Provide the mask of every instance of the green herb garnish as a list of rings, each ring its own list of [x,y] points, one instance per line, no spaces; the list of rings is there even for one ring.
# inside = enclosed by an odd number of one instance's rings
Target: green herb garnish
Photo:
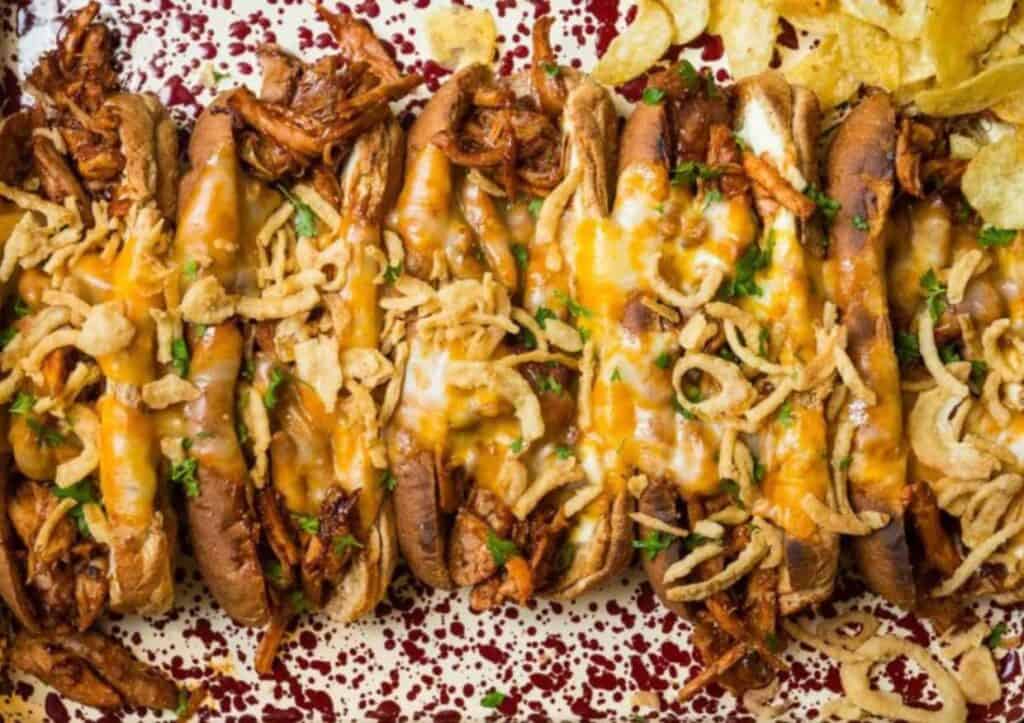
[[[651,530],[641,539],[633,539],[632,544],[633,548],[642,550],[649,560],[653,560],[658,554],[666,549],[671,543],[672,539],[668,535],[656,530]]]
[[[514,542],[500,537],[489,529],[487,535],[486,544],[487,548],[490,553],[495,564],[500,567],[505,565],[508,559],[518,554],[519,552],[518,548]]]

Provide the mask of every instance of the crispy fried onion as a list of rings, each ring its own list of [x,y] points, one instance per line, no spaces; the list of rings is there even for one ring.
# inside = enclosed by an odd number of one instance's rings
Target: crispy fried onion
[[[99,467],[99,455],[98,444],[100,424],[97,415],[88,407],[81,404],[75,404],[69,411],[67,418],[73,431],[83,446],[81,452],[73,458],[57,466],[54,481],[58,487],[64,488],[75,484],[89,475]]]
[[[683,293],[676,289],[670,284],[655,270],[651,275],[651,287],[658,296],[668,303],[684,311],[691,312],[701,308],[714,298],[725,277],[723,270],[717,267],[706,267],[701,270],[701,282],[698,289],[688,294]],[[655,262],[654,269],[659,268]]]
[[[342,387],[344,379],[339,357],[338,341],[333,336],[318,336],[298,343],[294,347],[295,373],[300,380],[310,385],[320,398],[326,412],[332,413],[336,405],[338,394]]]
[[[452,362],[447,379],[448,384],[460,389],[486,388],[512,403],[516,416],[519,420],[523,443],[526,447],[544,435],[544,424],[539,401],[528,381],[515,369],[507,366],[485,362]]]
[[[240,384],[238,393],[239,407],[238,411],[249,434],[254,461],[250,474],[254,484],[258,488],[262,488],[267,481],[268,461],[268,452],[271,442],[271,436],[269,416],[265,405],[260,394],[254,391],[250,384]]]
[[[128,347],[135,335],[135,328],[131,321],[124,315],[123,302],[113,301],[93,306],[86,318],[75,345],[84,352],[95,358],[121,351]]]
[[[310,311],[320,303],[319,287],[326,283],[326,276],[319,269],[308,269],[299,272],[264,290],[260,297],[242,297],[237,300],[236,309],[239,315],[250,319],[259,320],[281,319],[301,313]]]
[[[971,249],[957,257],[948,274],[946,296],[950,304],[960,304],[963,300],[967,284],[973,276],[983,270],[982,262],[986,260],[985,254],[980,249]]]
[[[806,495],[802,502],[802,506],[806,514],[821,528],[827,531],[851,535],[865,535],[876,529],[880,529],[888,523],[890,517],[883,513],[868,510],[855,514],[849,501],[847,485],[849,470],[852,460],[851,456],[853,437],[856,432],[855,426],[846,418],[837,423],[831,457],[832,476],[827,505],[810,495]]]
[[[548,341],[544,331],[533,316],[524,309],[520,307],[514,307],[510,314],[513,321],[521,327],[527,329],[533,336],[536,341],[538,351],[548,353]]]
[[[593,340],[588,340],[584,345],[580,363],[580,375],[578,389],[577,407],[579,411],[578,416],[578,423],[581,430],[587,430],[591,428],[592,418],[592,392],[596,371],[596,348]]]
[[[46,306],[62,306],[68,308],[71,314],[71,323],[76,326],[81,326],[90,312],[91,307],[88,303],[74,294],[66,291],[62,291],[54,289],[48,289],[43,292],[42,301]]]
[[[943,509],[960,518],[962,542],[969,548],[975,548],[995,534],[1000,523],[1011,509],[1013,500],[1024,487],[1024,477],[1018,474],[1006,473],[989,480],[973,480],[967,481],[944,478],[936,484],[939,491],[937,502]]]
[[[941,643],[940,654],[945,658],[952,660],[973,648],[980,646],[990,632],[989,628],[983,621],[979,621],[967,630],[959,630],[952,628],[942,635],[940,639]]]
[[[190,323],[210,325],[219,324],[234,315],[236,299],[228,293],[214,276],[204,276],[190,286],[182,298],[179,310],[183,318]]]
[[[998,702],[1002,697],[1001,684],[992,651],[987,647],[980,645],[966,652],[961,659],[957,670],[960,681],[960,685],[967,701],[973,704],[988,705]]]
[[[961,440],[965,420],[973,401],[969,398],[950,392],[941,385],[919,395],[910,414],[909,423],[910,439],[913,450],[918,459],[926,465],[960,479],[989,478],[1000,466],[999,460],[991,454],[966,441]]]
[[[180,314],[173,311],[166,311],[156,308],[148,310],[155,324],[157,340],[157,361],[162,364],[169,364],[173,361],[172,348],[174,340],[183,337],[183,332]]]
[[[584,480],[584,471],[578,464],[575,456],[567,459],[556,459],[549,462],[538,477],[527,488],[512,506],[513,513],[519,520],[525,520],[533,509],[541,502],[546,495],[555,490],[566,485]]]
[[[684,324],[678,335],[678,341],[681,348],[688,352],[700,351],[712,339],[718,334],[718,327],[715,323],[709,322],[703,312],[697,312]]]
[[[1004,318],[995,321],[988,325],[982,335],[982,345],[985,361],[991,371],[998,373],[1003,382],[1008,383],[1024,381],[1024,346],[1018,336],[1011,332],[1011,323],[1009,319]],[[1011,343],[1007,349],[1000,343],[1004,338]]]
[[[629,515],[636,523],[648,528],[654,530],[680,538],[684,538],[690,535],[690,531],[672,524],[665,522],[658,518],[648,514],[640,512],[633,512]]]
[[[673,386],[679,400],[687,400],[682,388],[683,375],[692,370],[697,370],[711,377],[719,386],[719,392],[699,402],[686,402],[686,407],[696,414],[709,419],[738,415],[749,407],[757,396],[756,390],[743,375],[739,366],[719,357],[703,353],[687,353],[678,360],[673,370]]]
[[[943,597],[951,595],[964,585],[974,572],[978,569],[1007,542],[1024,529],[1024,520],[1018,520],[1009,524],[973,548],[951,577],[946,580],[934,590],[933,597]]]
[[[857,705],[870,713],[888,719],[906,720],[915,723],[928,723],[963,722],[967,716],[966,701],[955,678],[922,647],[905,640],[889,636],[873,637],[856,650],[862,661],[844,661],[840,669],[840,675],[845,693]],[[942,707],[936,711],[908,706],[903,703],[899,695],[874,689],[870,680],[872,668],[876,665],[902,656],[910,658],[925,671],[937,688],[942,702]]]
[[[771,546],[767,535],[762,533],[759,526],[752,535],[749,542],[734,560],[729,563],[722,571],[710,579],[686,585],[681,585],[668,589],[666,595],[669,600],[676,602],[701,600],[728,588],[757,567],[760,562],[770,553]]]
[[[535,233],[535,238],[538,244],[557,244],[560,237],[559,228],[564,211],[572,198],[583,178],[583,172],[581,167],[574,167],[569,170],[564,179],[558,183],[546,197],[539,211]]]
[[[1002,377],[998,371],[990,370],[984,381],[981,392],[981,398],[988,412],[999,427],[1005,427],[1009,425],[1012,417],[1010,411],[1004,404],[1000,394],[1002,386]]]
[[[920,353],[926,367],[939,386],[943,388],[949,393],[964,397],[968,395],[969,390],[966,384],[955,377],[946,367],[939,355],[934,336],[934,324],[931,314],[928,309],[924,309],[918,316],[918,340]]]
[[[544,330],[544,334],[551,344],[566,352],[572,353],[579,352],[583,347],[583,343],[582,338],[578,330],[565,322],[556,318],[546,319]]]
[[[165,409],[175,404],[192,401],[199,397],[200,392],[192,383],[171,372],[161,378],[143,385],[141,392],[143,402],[151,409]]]
[[[63,205],[50,202],[37,195],[0,183],[0,196],[11,201],[20,208],[27,211],[15,225],[3,248],[2,260],[0,260],[0,281],[9,281],[19,264],[24,268],[36,267],[57,250],[77,242],[82,234],[83,224],[73,197],[69,196]]]
[[[29,580],[34,578],[37,567],[45,560],[47,546],[57,525],[69,511],[75,507],[77,503],[74,499],[65,498],[52,508],[48,515],[40,526],[32,545],[27,563],[27,569]]]
[[[755,716],[758,721],[767,721],[776,720],[795,705],[795,702],[783,703],[771,703],[778,693],[780,686],[778,678],[774,678],[770,684],[762,688],[752,689],[745,691],[742,696],[742,702],[745,709]]]
[[[700,564],[724,554],[726,549],[720,540],[712,540],[699,545],[682,558],[670,566],[665,572],[662,583],[666,585],[687,578]]]

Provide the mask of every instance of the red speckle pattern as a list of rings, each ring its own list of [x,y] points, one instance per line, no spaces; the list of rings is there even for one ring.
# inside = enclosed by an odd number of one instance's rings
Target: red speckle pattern
[[[188,688],[204,683],[212,693],[198,720],[236,723],[404,719],[471,720],[510,717],[524,721],[577,718],[719,721],[753,721],[727,692],[714,685],[684,707],[675,702],[675,691],[703,666],[690,645],[690,626],[660,606],[638,571],[584,599],[569,604],[543,600],[484,614],[470,613],[465,594],[428,591],[400,569],[387,598],[371,619],[349,626],[336,625],[323,617],[305,618],[289,637],[270,675],[260,678],[250,670],[259,633],[231,625],[206,594],[187,558],[178,575],[177,609],[162,618],[145,620],[110,615],[105,628]],[[185,126],[216,92],[199,83],[200,70],[207,63],[228,76],[223,85],[259,83],[255,50],[260,43],[275,42],[312,58],[333,50],[335,43],[308,3],[298,0],[105,0],[103,14],[121,33],[118,54],[128,88],[156,92]],[[529,33],[536,16],[551,12],[557,17],[552,39],[564,62],[587,69],[635,13],[633,2],[615,0],[496,0],[464,4],[492,7],[501,35],[501,72],[523,68],[528,59]],[[82,2],[7,0],[0,6],[0,58],[4,65],[0,89],[0,108],[7,113],[21,103],[18,81],[56,40],[57,14]],[[431,0],[364,0],[330,5],[368,18],[403,67],[424,74],[427,88],[402,111],[406,122],[450,73],[429,59],[420,22]],[[842,691],[837,668],[821,655],[793,644],[786,655],[792,666],[783,674],[777,702],[793,704],[785,718],[796,721],[817,720],[819,706]],[[836,601],[825,606],[823,615],[854,609],[872,611],[883,623],[882,630],[926,644],[933,641],[928,626],[864,593],[856,583],[844,577]],[[140,709],[104,715],[66,702],[34,681],[17,679],[13,693],[38,705],[36,718],[52,721],[152,721],[168,717]],[[1002,702],[986,708],[971,706],[972,721],[1015,721],[1024,718],[1020,651],[1000,652],[999,668],[1005,694]],[[933,705],[935,693],[918,669],[900,659],[877,671],[878,684],[917,704]],[[729,79],[721,37],[704,34],[686,47],[671,49],[669,58],[686,57],[701,68],[710,66],[719,80]],[[1024,634],[1016,609],[981,608],[978,613],[990,623],[1007,622],[1010,637]],[[660,697],[660,712],[635,707],[630,696],[637,691],[652,691]],[[642,90],[642,80],[618,88],[622,108]],[[497,709],[484,708],[479,701],[492,690],[508,696]],[[796,33],[784,25],[779,40],[784,47],[797,44]]]

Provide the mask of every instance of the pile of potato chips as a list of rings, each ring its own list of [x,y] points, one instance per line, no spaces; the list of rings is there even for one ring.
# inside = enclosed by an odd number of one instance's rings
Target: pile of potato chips
[[[592,74],[606,84],[619,84],[636,77],[654,65],[672,44],[688,43],[705,30],[722,36],[733,77],[742,77],[768,69],[774,55],[780,17],[815,36],[816,41],[809,51],[787,54],[782,68],[789,80],[813,89],[827,108],[853,97],[862,84],[886,88],[903,104],[913,103],[921,112],[937,116],[951,116],[991,109],[1002,119],[1016,123],[1024,122],[1024,3],[1013,0],[638,0],[638,13],[633,23],[612,43]]]

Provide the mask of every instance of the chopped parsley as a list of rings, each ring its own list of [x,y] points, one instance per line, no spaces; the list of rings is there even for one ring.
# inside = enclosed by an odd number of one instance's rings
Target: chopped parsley
[[[983,642],[986,647],[993,649],[999,647],[1005,634],[1009,631],[1006,623],[1000,622],[992,628],[990,632],[986,637]]]
[[[713,99],[719,97],[720,93],[713,74],[714,73],[708,72],[705,76],[706,91],[708,98]]]
[[[87,478],[66,487],[53,486],[52,490],[55,497],[59,499],[70,499],[78,503],[67,513],[75,522],[78,529],[83,536],[92,537],[91,532],[85,519],[83,504],[97,504],[98,500],[91,479]]]
[[[231,77],[230,72],[221,72],[211,68],[212,72],[212,76],[215,84],[218,84],[222,81],[227,79]]]
[[[194,259],[187,259],[183,266],[183,275],[188,281],[193,281],[197,278],[199,269],[197,261]]]
[[[555,290],[554,294],[556,298],[564,303],[570,315],[576,318],[589,318],[594,314],[591,310],[581,305],[566,294],[560,290]]]
[[[969,380],[975,387],[981,387],[984,383],[989,370],[986,362],[979,360],[971,360],[970,362],[971,368]]]
[[[732,500],[735,505],[742,509],[745,509],[740,496],[741,491],[738,482],[730,478],[724,478],[720,481],[719,488],[719,492],[723,494],[727,494]]]
[[[13,309],[15,316],[19,319],[29,315],[32,311],[30,306],[20,297],[18,297],[15,302]]]
[[[788,428],[792,426],[794,419],[790,400],[788,399],[783,402],[779,409],[778,416],[778,421],[784,428]]]
[[[4,350],[17,334],[17,330],[12,327],[8,327],[0,331],[0,350]]]
[[[577,330],[580,335],[581,339],[584,344],[590,339],[591,335],[591,330],[585,327],[577,327]]]
[[[719,190],[713,189],[705,194],[705,203],[703,209],[704,210],[708,209],[712,203],[720,203],[723,199],[723,195]]]
[[[713,541],[713,538],[708,537],[699,533],[691,532],[687,537],[683,538],[682,543],[683,549],[687,552],[691,552],[697,548]]]
[[[264,571],[267,577],[276,585],[283,585],[284,579],[284,570],[282,565],[279,560],[274,560],[267,563],[264,568]]]
[[[683,392],[686,399],[692,403],[700,403],[703,399],[703,394],[698,386],[691,384],[684,387]]]
[[[506,694],[495,690],[492,690],[483,697],[480,702],[483,707],[495,709],[494,708],[499,708],[506,699]]]
[[[549,308],[545,306],[540,306],[535,313],[535,318],[539,326],[543,329],[545,328],[545,322],[549,319],[557,318],[557,315]]]
[[[311,609],[311,605],[305,596],[302,590],[294,590],[289,595],[289,603],[293,611],[297,614],[301,614],[307,612]]]
[[[765,636],[765,644],[772,653],[779,652],[781,648],[781,644],[778,637],[774,631],[769,631]]]
[[[666,352],[661,352],[655,359],[655,365],[661,369],[665,370],[669,367],[671,363],[671,359],[670,355]]]
[[[839,460],[839,466],[840,470],[844,471],[848,470],[851,465],[853,460],[852,455],[848,455]]]
[[[263,401],[266,408],[271,410],[275,408],[278,402],[278,392],[279,388],[286,380],[285,374],[279,369],[275,367],[271,370],[268,385],[263,395]]]
[[[176,707],[174,710],[174,715],[179,719],[183,717],[188,709],[189,701],[189,696],[187,692],[183,690],[179,690],[178,697],[178,702]]]
[[[36,402],[35,396],[27,392],[19,391],[14,401],[9,408],[10,413],[16,415],[26,415],[31,412]]]
[[[543,62],[541,66],[544,72],[547,76],[551,78],[555,78],[559,76],[560,72],[560,67],[556,63],[548,62]]]
[[[762,295],[762,290],[755,281],[755,277],[758,272],[771,267],[774,244],[774,236],[770,234],[763,249],[760,245],[751,245],[737,261],[735,277],[723,284],[722,292],[726,299],[746,296],[758,296]]]
[[[525,245],[518,243],[512,244],[510,249],[518,267],[524,270],[527,268],[529,255],[528,249]]]
[[[541,393],[548,392],[560,395],[565,392],[564,387],[553,377],[549,375],[545,375],[539,378],[539,390]]]
[[[171,365],[179,377],[185,378],[188,376],[190,365],[190,354],[187,344],[183,338],[176,338],[172,341],[171,348]]]
[[[295,196],[282,186],[278,186],[278,188],[295,209],[294,226],[296,233],[300,238],[317,236],[317,218],[310,206]]]
[[[929,269],[920,279],[920,287],[925,293],[927,307],[933,321],[938,321],[947,307],[947,303],[945,295],[947,289],[946,284],[941,283],[933,269]]]
[[[655,87],[646,87],[642,94],[642,99],[645,104],[650,105],[657,105],[665,98],[665,91]]]
[[[292,516],[300,530],[309,534],[318,534],[320,527],[320,522],[317,516],[294,513],[292,513]]]
[[[382,474],[380,479],[380,483],[383,488],[389,492],[394,491],[397,485],[397,480],[396,478],[390,469],[386,469]]]
[[[827,227],[831,225],[841,207],[839,202],[831,198],[813,184],[809,184],[804,190],[803,193],[814,202],[825,221]]]
[[[518,554],[519,552],[518,548],[514,542],[500,537],[493,532],[493,530],[488,529],[486,544],[487,548],[490,553],[495,564],[500,567],[505,565],[508,559]]]
[[[610,382],[616,382],[621,381],[622,377],[619,368],[615,367],[610,377]]]
[[[36,440],[38,445],[52,448],[61,445],[65,440],[64,435],[33,417],[29,417],[25,420],[29,428],[36,436]]]
[[[560,459],[564,460],[568,459],[573,456],[573,452],[571,448],[565,445],[557,445],[555,448],[556,456]]]
[[[739,364],[740,360],[731,349],[728,345],[723,345],[718,352],[718,357],[735,364]]]
[[[755,458],[753,468],[753,480],[756,485],[760,485],[766,475],[766,468],[765,464]]]
[[[666,549],[671,543],[671,539],[668,535],[656,530],[651,530],[641,539],[634,539],[632,542],[632,548],[642,550],[649,560],[653,560],[658,554]]]
[[[172,464],[170,472],[170,477],[172,482],[182,485],[188,498],[194,498],[198,496],[200,491],[197,476],[198,464],[198,460],[191,458],[186,458]]]
[[[962,361],[962,358],[957,347],[953,342],[939,347],[938,351],[940,358],[944,364],[948,364],[956,362]]]
[[[693,412],[682,405],[674,395],[672,400],[675,411],[686,420],[691,421],[695,419],[696,417]]]
[[[899,331],[896,335],[895,342],[895,351],[901,365],[908,365],[921,358],[918,338],[915,334],[903,331]]]
[[[767,327],[763,327],[759,330],[758,341],[758,355],[766,359],[768,355],[768,345],[770,333]]]
[[[690,90],[696,90],[700,79],[697,71],[693,65],[688,60],[684,59],[679,62],[677,70],[680,75]]]
[[[333,549],[339,556],[344,554],[347,549],[351,547],[357,548],[363,548],[363,544],[358,541],[353,535],[349,534],[338,536],[336,536],[333,541]]]
[[[991,226],[986,226],[979,230],[977,239],[979,244],[983,247],[989,248],[994,247],[1005,247],[1011,244],[1017,235],[1017,231],[1012,229],[1003,229]]]
[[[543,199],[539,198],[534,198],[529,202],[528,207],[528,211],[534,218],[538,218],[542,208],[543,204]]]
[[[524,441],[522,437],[518,437],[509,444],[509,448],[512,453],[517,455],[521,453],[524,447]]]
[[[852,220],[852,224],[856,230],[866,231],[869,229],[869,225],[865,217],[857,213]]]
[[[400,263],[395,265],[388,265],[385,270],[383,277],[386,284],[393,285],[401,276],[403,272],[403,264]]]
[[[698,180],[713,180],[719,178],[722,174],[721,170],[696,161],[688,161],[680,164],[673,170],[671,184],[678,186],[684,185],[691,186]]]

